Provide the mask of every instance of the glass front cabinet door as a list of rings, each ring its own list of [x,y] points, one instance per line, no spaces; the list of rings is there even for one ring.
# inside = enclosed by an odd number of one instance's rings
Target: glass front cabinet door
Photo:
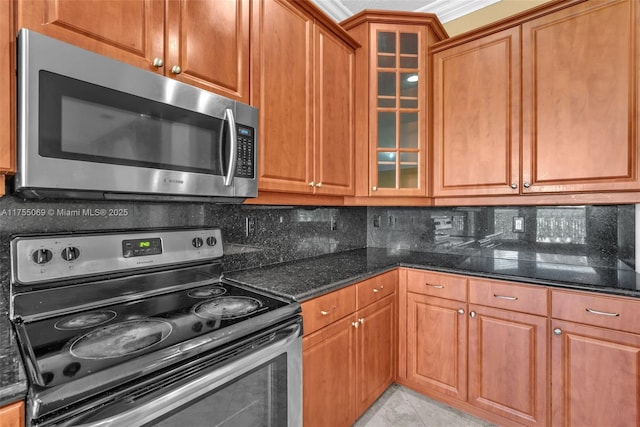
[[[365,11],[340,24],[363,46],[357,53],[356,90],[356,192],[356,196],[419,197],[428,196],[428,113],[429,67],[428,46],[446,37],[446,33],[434,16],[429,14],[387,14]]]

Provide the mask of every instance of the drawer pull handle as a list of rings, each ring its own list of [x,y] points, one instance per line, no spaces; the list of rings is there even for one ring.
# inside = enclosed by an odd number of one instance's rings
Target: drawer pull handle
[[[619,313],[605,312],[600,311],[591,309],[590,308],[586,308],[586,311],[590,313],[600,315],[612,317],[619,317],[620,315]]]
[[[519,300],[517,299],[519,298],[510,296],[495,294],[493,294],[494,297],[500,299],[513,300],[511,301]]]
[[[425,283],[425,285],[431,287],[439,289],[443,289],[445,287],[442,285],[434,285],[427,283]]]
[[[329,312],[322,310],[321,309],[320,314],[323,316],[325,316],[329,314]]]
[[[373,291],[374,293],[378,293],[379,291],[379,290],[374,288]]]

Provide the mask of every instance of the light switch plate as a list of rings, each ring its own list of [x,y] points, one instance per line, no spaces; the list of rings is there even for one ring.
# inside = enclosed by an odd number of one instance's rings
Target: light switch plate
[[[513,219],[512,231],[515,233],[524,233],[525,231],[525,218],[520,216],[514,216]]]

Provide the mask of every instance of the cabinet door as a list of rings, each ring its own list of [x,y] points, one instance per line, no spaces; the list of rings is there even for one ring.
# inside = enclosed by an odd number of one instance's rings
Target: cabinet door
[[[640,188],[638,157],[638,116],[640,97],[638,97],[640,48],[638,27],[640,4],[634,0],[607,0],[586,2],[523,24],[522,28],[523,88],[523,183],[525,192],[553,192],[631,190]]]
[[[519,176],[520,114],[520,30],[517,26],[437,53],[433,57],[434,95],[434,133],[433,196],[497,195],[518,193]]]
[[[162,72],[162,67],[158,69],[152,65],[154,58],[162,59],[164,55],[164,0],[117,0],[103,1],[81,0],[22,0],[17,2],[19,27],[29,28],[37,32],[151,71]]]
[[[248,85],[249,81],[249,0],[218,0],[212,1],[190,0],[167,0],[166,44],[167,48],[165,66],[167,75],[174,75],[178,80],[248,103],[249,99]],[[176,75],[174,66],[181,67]]]
[[[315,40],[316,59],[315,64],[315,96],[314,123],[315,129],[314,152],[314,177],[316,193],[339,195],[354,195],[354,129],[353,125],[354,115],[354,51],[321,27],[316,25]]]
[[[396,326],[395,293],[357,312],[357,320],[359,324],[357,335],[357,400],[356,405],[358,417],[393,383],[395,376],[397,343],[396,336]]]
[[[12,17],[14,2],[8,1],[0,2],[0,51],[4,53],[6,60],[2,62],[2,66],[0,69],[0,93],[4,94],[0,99],[0,129],[2,129],[0,136],[0,197],[4,192],[4,173],[15,171],[15,159],[16,155],[15,146],[15,65],[14,61],[15,53],[15,36]]]
[[[626,333],[569,322],[553,320],[551,324],[554,332],[552,339],[551,379],[552,383],[552,425],[557,426],[575,427],[618,426],[637,426],[640,422],[640,403],[638,397],[640,386],[640,335]]]
[[[309,185],[312,180],[312,82],[313,53],[312,48],[313,20],[285,0],[255,0],[252,15],[252,70],[251,103],[259,108],[260,127],[258,151],[259,163],[259,190],[311,193],[315,188]]]
[[[522,313],[479,306],[470,305],[469,310],[472,317],[469,321],[468,399],[471,404],[522,424],[530,426],[547,425],[547,318]]]
[[[355,317],[351,316],[334,323],[322,329],[315,333],[303,338],[303,423],[305,427],[348,426],[355,422],[354,393],[356,381],[355,368],[355,333],[356,329],[353,325]]]
[[[0,408],[0,426],[5,427],[24,427],[24,402],[17,402]]]
[[[465,313],[466,303],[409,293],[407,297],[407,379],[410,384],[435,390],[462,400],[466,400],[467,392],[467,317]]]
[[[424,26],[414,26],[371,24],[372,52],[370,60],[370,74],[371,89],[369,110],[370,114],[370,172],[371,196],[426,196],[427,139],[426,135],[427,111],[427,79],[426,73],[427,65],[426,30]]]

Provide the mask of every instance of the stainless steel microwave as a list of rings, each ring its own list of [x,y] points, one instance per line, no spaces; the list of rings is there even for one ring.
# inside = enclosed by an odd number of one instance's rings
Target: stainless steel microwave
[[[27,198],[60,197],[138,200],[210,200],[234,202],[257,196],[257,170],[258,111],[250,106],[139,68],[120,62],[22,28],[18,35],[18,168],[15,180],[15,192]]]

